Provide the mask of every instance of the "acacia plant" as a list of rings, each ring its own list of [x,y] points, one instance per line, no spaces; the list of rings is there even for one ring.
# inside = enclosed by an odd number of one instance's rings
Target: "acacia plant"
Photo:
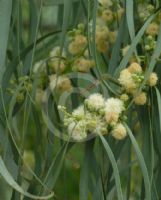
[[[111,200],[136,199],[157,200],[161,199],[161,112],[161,11],[161,2],[157,0],[32,0],[25,1],[17,0],[0,0],[0,22],[1,26],[0,37],[0,199],[5,200],[50,199]]]

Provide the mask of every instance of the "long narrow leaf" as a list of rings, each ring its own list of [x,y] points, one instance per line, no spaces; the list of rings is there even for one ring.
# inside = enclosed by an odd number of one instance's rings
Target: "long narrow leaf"
[[[8,40],[9,31],[10,21],[12,6],[12,0],[1,0],[0,3],[0,22],[1,26],[0,37],[0,85],[2,80],[2,79],[5,68],[4,69],[5,62],[6,52]]]
[[[146,200],[151,200],[151,186],[148,172],[143,156],[135,139],[131,131],[127,125],[125,124],[127,131],[133,146],[138,160],[140,167],[141,168],[144,180],[146,195]]]
[[[24,191],[14,180],[10,173],[8,171],[0,155],[0,173],[1,175],[8,184],[17,191],[23,195],[28,197],[32,199],[41,199],[43,200],[52,198],[54,195],[54,193],[49,194],[51,195],[45,196],[39,196],[33,195],[29,193]]]
[[[108,155],[109,159],[111,162],[113,168],[115,180],[117,192],[118,198],[118,200],[123,200],[123,196],[122,192],[120,179],[119,172],[115,158],[113,153],[109,145],[103,136],[101,134],[99,135],[103,145]]]

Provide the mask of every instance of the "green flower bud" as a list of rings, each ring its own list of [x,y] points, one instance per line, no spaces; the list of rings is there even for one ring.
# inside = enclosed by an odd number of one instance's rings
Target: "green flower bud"
[[[149,45],[145,45],[145,50],[149,51],[150,49],[151,51],[151,47]]]
[[[82,32],[83,32],[85,27],[83,23],[79,23],[81,24],[78,24],[78,29]]]
[[[149,41],[153,41],[155,39],[150,35],[149,34],[147,38]]]
[[[23,93],[19,93],[16,98],[17,102],[20,103],[24,100],[24,94]]]

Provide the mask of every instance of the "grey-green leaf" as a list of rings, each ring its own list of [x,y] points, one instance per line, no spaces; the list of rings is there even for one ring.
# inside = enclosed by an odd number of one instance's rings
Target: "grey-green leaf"
[[[9,32],[10,22],[12,7],[12,0],[0,0],[0,22],[1,26],[0,37],[0,85],[2,80],[2,79],[5,68],[4,69],[5,63],[6,51],[7,47],[8,39]]]
[[[140,167],[142,171],[144,181],[145,189],[146,196],[146,200],[151,200],[151,187],[148,171],[145,163],[144,158],[141,152],[136,140],[128,126],[125,124],[126,129],[131,141],[137,157]]]
[[[117,165],[117,163],[115,159],[114,155],[109,145],[103,136],[101,134],[99,135],[105,149],[108,155],[109,159],[111,162],[113,168],[115,181],[116,185],[117,194],[118,196],[118,200],[123,200],[123,196],[122,192],[120,179],[119,172]]]
[[[54,193],[49,194],[51,195],[43,196],[37,196],[29,193],[23,190],[15,181],[7,169],[3,161],[1,155],[0,157],[0,174],[9,185],[14,189],[23,195],[28,197],[32,199],[40,199],[40,200],[42,199],[43,200],[52,198],[54,195]]]

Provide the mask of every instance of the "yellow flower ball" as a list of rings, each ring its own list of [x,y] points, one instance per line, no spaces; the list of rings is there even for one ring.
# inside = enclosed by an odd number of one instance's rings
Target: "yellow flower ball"
[[[64,71],[66,67],[64,62],[59,60],[60,59],[51,59],[48,64],[49,64],[49,65],[51,69],[54,73],[60,72],[64,72]]]
[[[146,32],[147,34],[153,36],[157,35],[159,31],[159,27],[158,24],[154,23],[151,23],[147,29]]]
[[[138,73],[142,72],[142,68],[141,67],[138,63],[135,62],[131,63],[132,64],[128,67],[128,71],[131,73]]]
[[[95,63],[93,60],[86,59],[82,57],[76,60],[75,61],[73,67],[73,71],[75,71],[84,72],[84,73],[89,71],[90,69],[90,68],[94,67]]]
[[[50,75],[49,80],[50,78],[50,88],[52,92],[55,88],[56,89],[61,92],[70,91],[72,89],[72,85],[70,79],[66,76],[65,75],[59,76],[58,77],[55,75]]]
[[[101,16],[104,21],[108,23],[110,23],[113,19],[113,14],[111,10],[109,9],[107,9],[102,12],[102,16]]]
[[[98,26],[97,24],[96,29],[96,41],[103,40],[107,40],[108,38],[109,31],[107,27],[105,26]]]
[[[129,96],[126,94],[122,94],[120,97],[121,100],[125,102],[129,99]]]
[[[109,113],[105,113],[105,118],[107,123],[112,124],[117,123],[119,118],[119,114],[115,112],[107,112]]]
[[[146,103],[147,99],[146,93],[145,92],[141,92],[139,95],[134,98],[134,101],[136,105],[144,105]]]
[[[148,80],[148,85],[151,87],[155,86],[157,84],[158,78],[157,74],[153,72],[150,74],[150,76]]]
[[[114,127],[114,128],[111,133],[114,138],[120,140],[124,139],[126,137],[127,133],[126,129],[123,124],[119,123]]]
[[[87,38],[85,36],[81,35],[77,35],[75,38],[75,42],[80,48],[84,49],[86,47],[87,43]]]
[[[70,43],[68,47],[68,50],[70,54],[75,55],[79,53],[80,51],[80,47],[79,49],[75,41],[74,41]]]
[[[128,69],[125,69],[121,71],[119,79],[118,79],[120,83],[125,89],[127,93],[132,93],[137,87],[137,86],[134,81],[132,77],[132,75],[129,71]]]
[[[74,55],[78,54],[85,49],[85,48],[87,44],[87,38],[85,36],[81,35],[77,35],[74,39],[69,45],[68,49],[71,54]]]

